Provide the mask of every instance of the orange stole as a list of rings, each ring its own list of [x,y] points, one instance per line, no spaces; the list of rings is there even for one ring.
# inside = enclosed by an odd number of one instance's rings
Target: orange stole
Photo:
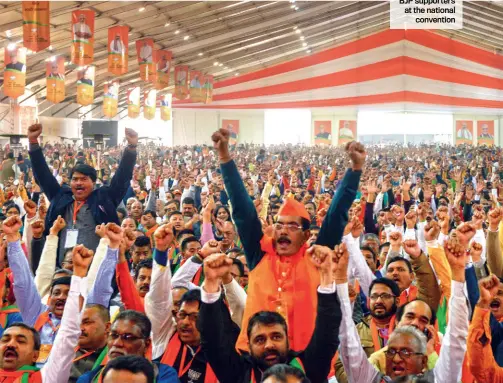
[[[417,298],[418,290],[416,286],[412,285],[409,288],[409,292],[408,296],[406,290],[403,291],[400,296],[399,302],[399,306],[402,306],[407,303]]]
[[[284,310],[289,331],[290,348],[294,350],[304,350],[310,341],[314,328],[317,310],[317,289],[319,285],[319,273],[308,258],[304,256],[307,246],[303,246],[296,255],[279,257],[273,248],[272,238],[264,235],[261,241],[261,247],[265,254],[260,262],[249,274],[248,294],[240,334],[236,346],[238,350],[248,350],[248,341],[246,331],[250,317],[260,311],[276,311]],[[281,301],[278,300],[281,293]]]
[[[173,366],[180,352],[187,351],[182,349],[186,347],[186,346],[182,344],[177,332],[172,337],[169,342],[166,350],[160,361],[161,363],[166,365]],[[204,383],[219,383],[213,371],[208,363],[206,363],[206,370]],[[192,361],[184,366],[182,365],[184,357],[181,362],[179,367],[178,376],[182,377],[188,370]],[[196,355],[200,350],[199,348],[196,352]]]
[[[8,371],[0,370],[0,378],[3,383],[42,383],[42,376],[40,371],[22,370],[12,371]],[[24,375],[27,377],[23,380]]]

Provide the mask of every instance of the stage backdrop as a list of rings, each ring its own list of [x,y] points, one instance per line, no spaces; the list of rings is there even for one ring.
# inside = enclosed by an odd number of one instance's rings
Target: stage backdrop
[[[456,120],[455,145],[469,144],[473,144],[473,121],[465,120]]]
[[[338,141],[338,145],[344,145],[347,143],[357,139],[357,120],[340,120],[339,122]]]
[[[494,120],[488,120],[484,121],[477,121],[477,145],[483,145],[494,146],[494,137],[495,133],[494,126]]]
[[[331,121],[323,121],[314,121],[314,145],[323,144],[328,145],[332,144],[332,125]]]
[[[238,120],[228,120],[224,119],[223,121],[222,119],[222,128],[224,129],[228,129],[230,133],[229,144],[232,146],[237,145],[239,136],[239,127],[240,121]]]

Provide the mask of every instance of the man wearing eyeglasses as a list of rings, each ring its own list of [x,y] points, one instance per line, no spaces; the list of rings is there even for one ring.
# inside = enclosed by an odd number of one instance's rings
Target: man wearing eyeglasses
[[[451,238],[444,244],[444,250],[452,272],[451,295],[449,302],[449,323],[444,338],[439,357],[433,369],[426,371],[428,359],[426,350],[427,338],[421,332],[423,327],[419,325],[421,317],[412,320],[402,317],[397,329],[391,333],[389,339],[385,353],[385,373],[381,373],[369,361],[360,341],[356,327],[352,319],[352,313],[347,284],[347,273],[341,273],[337,287],[337,293],[341,302],[343,317],[339,336],[341,344],[340,349],[341,357],[349,382],[383,383],[397,378],[412,375],[422,375],[430,381],[437,383],[455,383],[460,381],[463,360],[466,350],[466,341],[468,330],[468,309],[465,296],[463,291],[465,282],[465,268],[467,255],[466,251],[467,243],[462,243],[456,238]],[[419,329],[415,332],[412,328]]]
[[[278,218],[273,227],[271,236],[264,234],[254,203],[249,196],[238,169],[230,154],[229,148],[230,134],[227,129],[221,129],[212,134],[212,140],[219,156],[221,171],[227,192],[233,208],[232,215],[247,258],[247,264],[250,269],[247,301],[237,347],[242,350],[248,350],[247,328],[250,317],[258,311],[271,311],[278,312],[286,318],[289,325],[288,339],[292,349],[302,350],[306,348],[313,334],[316,315],[317,299],[316,290],[319,284],[318,272],[305,255],[309,238],[310,217],[303,204],[290,197],[286,198],[278,213]],[[316,244],[333,248],[341,241],[348,218],[348,211],[355,198],[366,154],[363,145],[353,142],[345,146],[353,166],[346,173],[331,204],[319,233]]]

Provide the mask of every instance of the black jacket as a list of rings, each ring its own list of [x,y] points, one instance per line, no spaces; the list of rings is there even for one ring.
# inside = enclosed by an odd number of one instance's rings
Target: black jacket
[[[111,181],[110,186],[103,186],[94,190],[88,198],[87,203],[93,215],[96,225],[106,223],[113,222],[119,225],[119,219],[116,210],[127,190],[130,185],[136,160],[136,151],[131,151],[126,149],[123,154],[122,159],[116,173]],[[29,152],[35,178],[36,181],[51,203],[45,221],[45,234],[48,235],[51,226],[54,221],[59,215],[63,216],[68,206],[74,202],[73,195],[71,188],[65,185],[61,186],[52,174],[46,162],[41,148],[37,146]]]
[[[257,382],[261,380],[262,374],[253,358],[247,354],[240,355],[235,348],[235,339],[226,326],[228,322],[227,318],[223,318],[224,311],[220,309],[221,300],[213,304],[202,303],[199,311],[198,326],[201,336],[201,345],[206,357],[217,377],[220,383],[250,383],[251,376],[253,368]],[[300,359],[305,369],[305,373],[312,383],[325,383],[331,367],[331,362],[339,345],[339,340],[338,336],[342,315],[339,301],[335,293],[331,294],[324,294],[318,293],[318,304],[315,328],[310,342],[307,348],[300,352],[290,351],[288,355],[288,363],[296,357]]]

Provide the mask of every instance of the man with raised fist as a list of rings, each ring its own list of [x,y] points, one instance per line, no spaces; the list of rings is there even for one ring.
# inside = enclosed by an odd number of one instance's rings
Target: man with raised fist
[[[97,247],[100,239],[96,234],[94,229],[98,224],[111,222],[119,224],[119,220],[116,210],[128,190],[131,181],[136,160],[136,150],[138,143],[138,134],[133,130],[126,127],[126,137],[128,145],[123,154],[121,162],[109,186],[96,187],[97,172],[94,168],[86,164],[77,164],[70,172],[70,187],[65,185],[61,186],[51,172],[45,160],[43,152],[37,141],[42,132],[42,125],[37,123],[28,127],[28,137],[30,145],[30,156],[33,167],[33,172],[36,180],[51,203],[46,218],[46,230],[51,227],[53,222],[60,214],[68,224],[61,232],[59,238],[58,264],[61,264],[66,249],[74,247],[79,243],[94,251]]]

